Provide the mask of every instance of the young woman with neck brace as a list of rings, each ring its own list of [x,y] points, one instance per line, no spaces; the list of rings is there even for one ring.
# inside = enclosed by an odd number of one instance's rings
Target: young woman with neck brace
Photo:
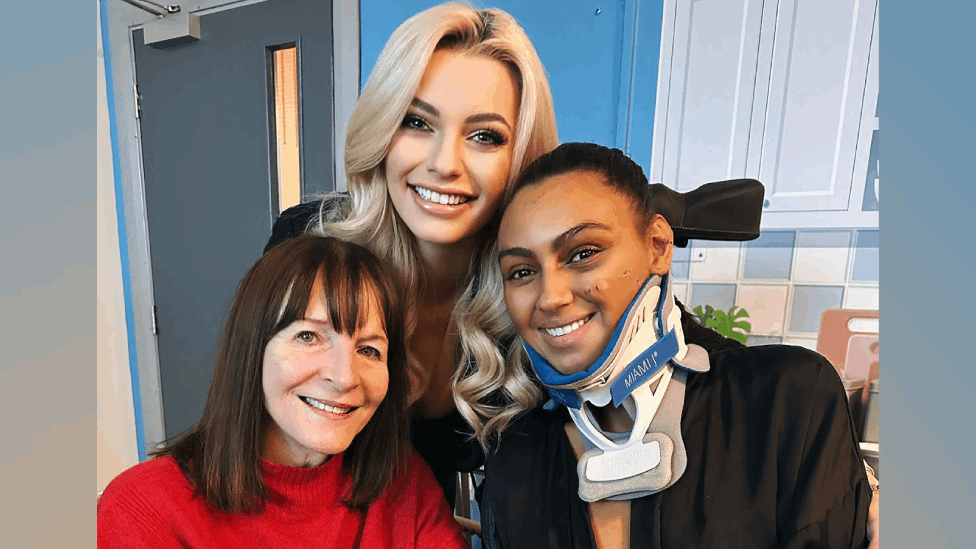
[[[499,225],[498,252],[506,303],[526,353],[525,368],[546,387],[551,404],[527,411],[502,433],[496,451],[488,454],[483,510],[483,533],[488,547],[751,547],[865,547],[870,492],[840,379],[828,361],[810,350],[787,346],[746,347],[699,327],[671,296],[669,275],[675,232],[655,206],[654,193],[636,164],[619,151],[589,144],[565,144],[534,162],[519,179]]]

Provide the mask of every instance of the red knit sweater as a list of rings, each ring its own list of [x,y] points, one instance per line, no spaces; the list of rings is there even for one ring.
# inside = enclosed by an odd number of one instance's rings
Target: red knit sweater
[[[223,547],[300,548],[468,548],[440,489],[427,465],[412,452],[403,472],[397,475],[384,493],[363,513],[347,509],[340,501],[352,480],[341,472],[341,455],[335,456],[320,467],[305,469],[262,461],[263,478],[269,498],[261,514],[227,513],[215,509],[194,490],[172,457],[157,458],[139,464],[123,472],[108,485],[97,507],[98,548],[218,548]]]

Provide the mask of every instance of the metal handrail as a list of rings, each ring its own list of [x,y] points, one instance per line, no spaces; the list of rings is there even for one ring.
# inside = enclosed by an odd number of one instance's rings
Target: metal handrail
[[[121,0],[127,3],[145,11],[153,14],[159,17],[181,12],[181,7],[178,5],[163,5],[147,0]],[[148,7],[142,4],[147,4],[152,7]]]

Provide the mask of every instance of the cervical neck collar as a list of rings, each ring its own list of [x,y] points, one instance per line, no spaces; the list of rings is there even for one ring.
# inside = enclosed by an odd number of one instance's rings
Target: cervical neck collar
[[[650,276],[631,302],[617,326],[604,352],[588,369],[571,375],[562,375],[526,343],[525,349],[536,373],[555,402],[566,406],[588,450],[579,461],[580,497],[588,502],[603,499],[628,499],[660,491],[674,483],[683,471],[687,460],[680,431],[680,414],[682,408],[686,370],[708,371],[708,354],[698,346],[685,344],[680,322],[681,310],[675,306],[669,276]],[[608,433],[601,428],[585,405],[588,401],[593,406],[622,405],[635,422],[630,433]]]

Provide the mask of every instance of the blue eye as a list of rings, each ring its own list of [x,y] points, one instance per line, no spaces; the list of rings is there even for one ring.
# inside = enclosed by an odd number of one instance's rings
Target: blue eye
[[[314,343],[318,340],[318,335],[313,332],[309,331],[302,331],[296,334],[295,338],[304,343],[308,343],[309,344]]]
[[[478,143],[494,147],[498,147],[504,145],[507,141],[504,136],[494,131],[488,130],[479,130],[470,137]]]
[[[425,131],[430,130],[430,126],[424,118],[414,114],[407,114],[405,117],[401,125],[402,128]]]

